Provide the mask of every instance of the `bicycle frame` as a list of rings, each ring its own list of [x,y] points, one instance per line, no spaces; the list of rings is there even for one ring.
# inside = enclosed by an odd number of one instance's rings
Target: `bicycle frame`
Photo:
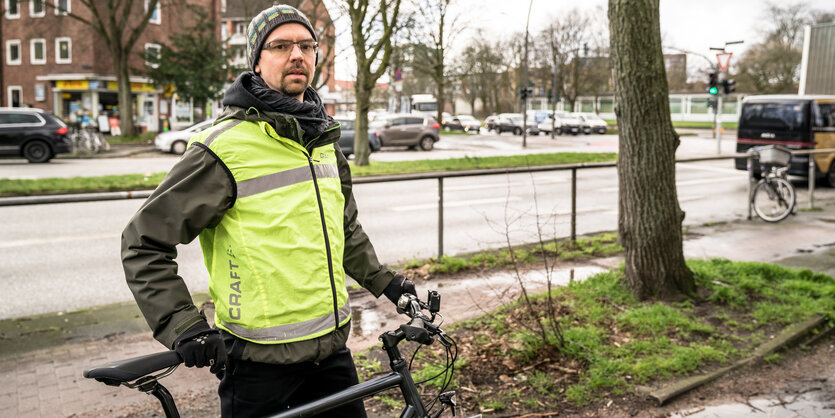
[[[382,335],[383,347],[388,354],[393,372],[388,375],[360,383],[320,399],[270,416],[272,418],[280,418],[303,417],[311,416],[354,401],[359,400],[392,388],[399,387],[406,402],[406,406],[400,416],[404,418],[413,417],[427,417],[427,413],[408,368],[408,364],[401,354],[397,346],[407,335],[401,330],[387,332]],[[442,408],[438,415],[445,409]]]

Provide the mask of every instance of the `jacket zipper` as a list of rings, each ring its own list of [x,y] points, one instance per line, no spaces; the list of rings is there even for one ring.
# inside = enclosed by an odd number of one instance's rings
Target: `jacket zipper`
[[[335,326],[335,330],[339,328],[339,316],[337,303],[337,295],[335,285],[335,280],[333,270],[333,264],[326,224],[321,196],[315,171],[312,156],[308,153],[307,157],[316,193],[320,216],[322,225],[328,264],[329,275],[332,293],[334,314]]]

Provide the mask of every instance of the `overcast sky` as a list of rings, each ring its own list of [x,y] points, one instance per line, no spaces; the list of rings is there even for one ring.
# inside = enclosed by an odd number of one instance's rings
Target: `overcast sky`
[[[765,0],[661,0],[660,7],[661,31],[665,48],[671,46],[708,56],[715,60],[715,52],[710,51],[709,47],[722,47],[726,41],[744,40],[745,44],[728,46],[728,51],[734,52],[734,58],[747,47],[761,39],[760,27],[765,16]],[[506,38],[516,32],[524,32],[530,0],[452,0],[467,18],[470,29],[460,35],[456,43],[466,45],[478,28],[484,29],[484,33],[496,39]],[[535,33],[544,28],[553,18],[574,8],[600,13],[605,20],[607,0],[585,0],[581,2],[564,0],[533,0],[530,21],[530,32]],[[336,62],[337,79],[354,80],[354,58],[347,53]],[[812,9],[835,10],[835,0],[805,0]],[[337,20],[337,30],[347,34],[339,42],[346,46],[351,44],[347,18]],[[688,56],[688,65],[701,65],[706,63],[703,58]],[[782,5],[787,2],[778,0]]]

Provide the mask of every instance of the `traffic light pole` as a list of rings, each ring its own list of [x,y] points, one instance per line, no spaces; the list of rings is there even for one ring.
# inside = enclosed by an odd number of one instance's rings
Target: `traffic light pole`
[[[527,18],[525,34],[524,70],[523,81],[523,87],[525,90],[525,94],[523,94],[523,110],[522,114],[523,118],[522,133],[522,147],[526,149],[527,129],[527,107],[528,71],[528,43],[529,33],[528,35],[530,14],[532,6],[533,0],[531,0],[529,6],[528,16]]]
[[[715,136],[717,140],[717,154],[721,154],[722,127],[722,121],[721,117],[723,104],[723,96],[721,93],[717,96],[717,100],[714,114],[715,116],[715,120],[714,124],[716,128]]]

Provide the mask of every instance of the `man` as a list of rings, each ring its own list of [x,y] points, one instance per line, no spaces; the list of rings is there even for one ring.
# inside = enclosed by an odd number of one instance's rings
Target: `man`
[[[262,416],[332,393],[358,382],[355,366],[345,343],[349,334],[350,310],[344,279],[346,272],[376,296],[384,294],[394,302],[405,292],[415,294],[414,284],[379,263],[371,244],[358,221],[348,162],[338,147],[339,125],[327,115],[315,90],[309,86],[317,59],[317,36],[306,17],[293,7],[278,4],[263,11],[254,18],[246,31],[251,72],[242,73],[224,95],[224,111],[213,127],[193,137],[187,152],[130,221],[122,235],[122,257],[128,283],[157,340],[181,354],[187,366],[208,367],[221,377],[219,392],[223,416]],[[191,242],[198,234],[210,278],[209,289],[215,305],[214,330],[195,307],[174,261],[177,244]],[[331,412],[333,416],[357,417],[366,415],[361,400]]]

